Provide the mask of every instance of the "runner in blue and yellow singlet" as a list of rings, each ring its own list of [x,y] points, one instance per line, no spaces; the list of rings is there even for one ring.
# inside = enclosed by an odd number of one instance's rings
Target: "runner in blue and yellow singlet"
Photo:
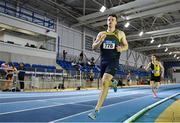
[[[117,82],[113,80],[113,83],[112,80],[119,65],[119,60],[121,52],[126,51],[128,48],[128,44],[124,32],[117,29],[116,30],[117,20],[117,16],[115,15],[109,15],[107,21],[108,28],[107,31],[103,31],[98,34],[96,39],[93,43],[92,48],[95,49],[100,48],[101,64],[101,78],[102,84],[101,93],[94,111],[87,115],[93,120],[95,119],[107,96],[109,87],[111,86],[113,87],[115,92],[117,91]]]
[[[161,78],[163,77],[164,72],[164,68],[160,62],[156,60],[156,58],[153,54],[151,57],[151,61],[147,66],[145,69],[148,70],[150,67],[151,73],[151,79],[150,83],[152,88],[152,90],[154,97],[157,97],[157,92],[160,85]]]

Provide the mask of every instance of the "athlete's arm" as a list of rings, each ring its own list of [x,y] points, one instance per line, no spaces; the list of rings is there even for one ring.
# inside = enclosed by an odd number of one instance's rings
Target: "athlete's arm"
[[[150,67],[151,63],[149,63],[145,68],[146,71],[148,71]]]
[[[100,47],[100,46],[106,37],[106,36],[107,35],[102,32],[100,32],[97,36],[95,41],[94,41],[92,45],[92,49],[94,50]]]
[[[162,64],[161,63],[160,61],[159,64],[161,68],[161,75],[162,79],[164,75],[164,68]]]
[[[128,50],[128,43],[126,39],[126,36],[124,32],[120,31],[119,34],[119,36],[122,42],[122,46],[117,46],[116,48],[118,52],[122,52]]]

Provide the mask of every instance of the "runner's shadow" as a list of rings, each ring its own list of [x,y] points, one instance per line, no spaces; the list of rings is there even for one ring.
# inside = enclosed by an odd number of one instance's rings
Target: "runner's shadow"
[[[174,98],[172,98],[170,99],[176,101],[180,99],[176,97],[172,97]]]

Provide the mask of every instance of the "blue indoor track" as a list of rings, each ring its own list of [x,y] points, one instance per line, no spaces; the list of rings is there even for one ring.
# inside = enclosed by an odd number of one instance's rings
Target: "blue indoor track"
[[[142,109],[154,103],[174,94],[180,92],[180,84],[173,84],[171,85],[161,85],[158,96],[160,98],[154,98],[151,92],[150,87],[146,86],[142,87],[120,88],[118,89],[117,93],[114,93],[113,90],[110,90],[107,98],[104,105],[95,121],[93,121],[87,117],[87,114],[94,109],[101,90],[85,90],[75,91],[53,92],[44,93],[38,92],[39,93],[32,92],[34,93],[28,92],[0,92],[0,122],[122,122],[124,121]]]

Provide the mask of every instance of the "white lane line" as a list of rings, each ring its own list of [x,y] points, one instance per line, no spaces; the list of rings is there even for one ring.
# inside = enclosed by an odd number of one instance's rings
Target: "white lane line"
[[[145,98],[149,96],[152,96],[150,95],[146,96],[140,97],[139,98],[131,99],[126,101],[118,102],[120,103],[115,103],[105,106],[104,105],[101,109],[114,106],[117,105],[125,103],[136,100],[143,98]],[[58,122],[66,119],[74,117],[79,115],[84,114],[93,110],[95,109],[93,109],[83,112],[72,115],[62,118],[54,120],[49,122],[50,123]]]
[[[91,90],[87,91],[81,91],[65,92],[57,92],[45,93],[47,92],[43,93],[35,93],[37,92],[29,93],[28,92],[20,93],[22,92],[18,93],[13,93],[15,92],[9,93],[1,93],[0,91],[0,99],[9,98],[17,98],[32,97],[37,97],[42,96],[40,97],[53,96],[58,96],[56,95],[63,96],[70,96],[68,95],[74,96],[79,95],[92,94],[96,94],[100,92],[100,90]],[[139,90],[134,90],[131,88],[125,88],[121,90],[121,88],[120,90],[119,88],[117,93],[128,92],[130,91],[128,90],[135,91],[144,91],[139,88]],[[113,93],[113,91],[111,90],[109,91]]]
[[[91,96],[91,99],[85,100],[79,101],[81,100],[76,100],[72,102],[72,101],[69,103],[60,103],[56,105],[45,106],[34,108],[27,109],[21,110],[19,110],[7,112],[0,113],[0,115],[2,115],[14,113],[28,111],[40,109],[52,107],[65,105],[68,104],[72,104],[84,102],[89,101],[98,100],[96,98],[92,98]],[[41,101],[45,101],[43,100],[38,100]],[[75,99],[78,97],[74,97]],[[81,98],[85,98],[83,97],[81,97]],[[110,98],[112,98],[111,96]],[[97,96],[98,96],[98,95],[97,94]],[[88,97],[88,96],[87,95],[87,97]],[[80,97],[79,97],[79,98],[80,98]]]
[[[23,110],[19,110],[15,111],[7,112],[0,113],[0,115],[3,115],[8,114],[21,112],[34,110],[39,109],[52,107],[59,106],[63,105],[64,104],[59,104],[57,105],[45,106],[36,108],[32,108]]]
[[[180,95],[180,93],[175,93],[177,94],[174,94],[157,102],[154,103],[144,108],[129,118],[122,123],[129,123],[134,122],[137,118],[151,109],[158,105],[159,105],[164,102],[178,95]]]
[[[0,92],[0,99],[3,98],[9,98],[16,97],[14,98],[23,97],[32,97],[47,96],[56,96],[58,95],[63,96],[72,95],[70,96],[78,95],[91,94],[95,94],[100,92],[100,90],[89,90],[85,91],[82,90],[78,91],[74,91],[70,92],[68,91],[52,92],[29,92],[31,93],[27,92],[10,92],[6,93],[4,92]],[[121,89],[120,91],[122,91]]]
[[[46,97],[59,96],[71,96],[82,95],[86,95],[83,93],[84,94],[79,93],[75,94],[66,94],[58,93],[55,95],[48,95],[42,94],[44,95],[40,95],[36,94],[38,95],[30,94],[32,95],[27,94],[21,95],[5,95],[7,96],[1,95],[5,97],[1,97],[1,96],[0,94],[0,99],[7,99],[11,98],[9,99],[16,98],[33,98],[42,97]],[[88,93],[86,94],[90,94],[92,93]],[[95,94],[97,93],[93,93],[91,94]]]
[[[21,101],[8,102],[0,103],[0,105],[3,104],[9,104],[20,103],[29,102],[42,101],[43,100],[50,101],[58,99],[60,100],[63,99],[71,99],[78,98],[93,97],[98,97],[99,95],[99,94],[98,92],[96,96],[95,94],[93,95],[85,95],[70,97],[66,97],[62,98],[58,97],[58,98],[44,99],[37,99],[33,100]],[[123,92],[125,93],[110,93],[108,96],[108,98],[118,97],[131,95],[132,94],[140,94],[142,93],[136,92],[130,92],[132,93],[128,92],[129,93],[125,92],[127,93]],[[120,94],[121,94],[121,96],[117,95]]]

